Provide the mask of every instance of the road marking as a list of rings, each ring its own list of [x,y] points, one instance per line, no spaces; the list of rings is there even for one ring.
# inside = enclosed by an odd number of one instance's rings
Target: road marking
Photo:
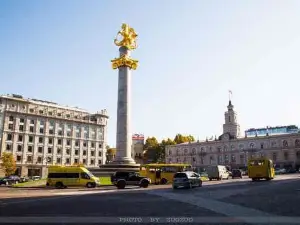
[[[246,207],[223,202],[193,195],[184,195],[184,198],[182,195],[175,193],[159,191],[150,191],[147,193],[154,195],[181,202],[186,203],[210,210],[211,211],[231,217],[237,217],[242,218],[244,222],[249,223],[258,223],[255,220],[256,217],[268,218],[272,218],[276,220],[277,217],[282,218],[275,215],[251,208]],[[294,218],[290,217],[285,217],[291,221],[300,222]]]

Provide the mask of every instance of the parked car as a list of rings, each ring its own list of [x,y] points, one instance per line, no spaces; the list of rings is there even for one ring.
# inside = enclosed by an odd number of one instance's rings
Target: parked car
[[[232,175],[232,179],[237,178],[242,178],[242,171],[238,169],[233,169],[232,172],[231,177]]]
[[[210,181],[214,179],[220,180],[225,179],[229,179],[230,174],[229,173],[226,167],[222,165],[214,165],[207,167],[207,169],[208,177]]]
[[[188,171],[184,172],[178,172],[174,175],[173,184],[172,183],[173,189],[183,188],[187,188],[202,187],[202,182],[200,174],[194,172]]]
[[[12,175],[13,176],[8,176],[1,179],[0,181],[0,185],[8,185],[15,184],[20,182],[20,178],[18,176]]]
[[[126,185],[141,186],[139,187],[147,188],[151,182],[151,181],[149,178],[142,176],[135,172],[127,172],[123,171],[125,172],[118,172],[114,173],[111,177],[111,183],[115,185],[118,189],[124,189]]]

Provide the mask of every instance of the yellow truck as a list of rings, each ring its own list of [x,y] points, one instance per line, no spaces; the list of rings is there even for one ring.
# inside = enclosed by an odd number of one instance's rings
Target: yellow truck
[[[264,179],[269,180],[274,179],[275,175],[275,171],[273,161],[267,158],[259,158],[255,159],[250,159],[248,162],[248,176],[254,181],[261,180],[259,179]]]
[[[65,188],[71,186],[84,186],[88,188],[94,188],[100,185],[100,183],[99,178],[95,177],[90,171],[83,167],[77,166],[49,166],[48,169],[47,186],[53,186],[57,188]]]

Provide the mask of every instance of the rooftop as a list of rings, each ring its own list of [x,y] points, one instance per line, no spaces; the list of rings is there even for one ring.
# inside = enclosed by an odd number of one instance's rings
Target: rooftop
[[[36,104],[45,106],[58,108],[63,109],[76,111],[85,113],[90,114],[87,110],[77,107],[60,105],[57,103],[50,101],[42,100],[33,98],[33,99],[28,98],[24,98],[22,95],[12,94],[8,94],[6,95],[0,95],[0,98],[4,98],[13,100],[17,101],[21,101],[33,104]],[[101,112],[97,112],[97,114],[101,114],[106,115],[108,111],[104,110],[99,111]]]

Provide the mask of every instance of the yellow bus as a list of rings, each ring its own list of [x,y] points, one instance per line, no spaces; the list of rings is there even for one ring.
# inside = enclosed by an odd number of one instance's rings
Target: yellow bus
[[[164,184],[171,183],[173,179],[173,177],[176,172],[180,172],[190,170],[192,170],[192,166],[189,164],[157,164],[153,163],[155,164],[146,164],[141,166],[140,169],[140,175],[143,176],[150,178],[152,184]]]
[[[248,175],[250,179],[251,177],[253,181],[258,181],[256,180],[264,179],[269,180],[274,179],[275,175],[275,171],[273,161],[269,159],[265,158],[258,158],[256,159],[252,159],[248,160]]]
[[[53,186],[57,188],[65,188],[69,186],[84,186],[90,188],[95,188],[95,187],[100,185],[100,183],[99,178],[96,177],[89,171],[86,168],[78,166],[49,166],[48,169],[47,186]]]

